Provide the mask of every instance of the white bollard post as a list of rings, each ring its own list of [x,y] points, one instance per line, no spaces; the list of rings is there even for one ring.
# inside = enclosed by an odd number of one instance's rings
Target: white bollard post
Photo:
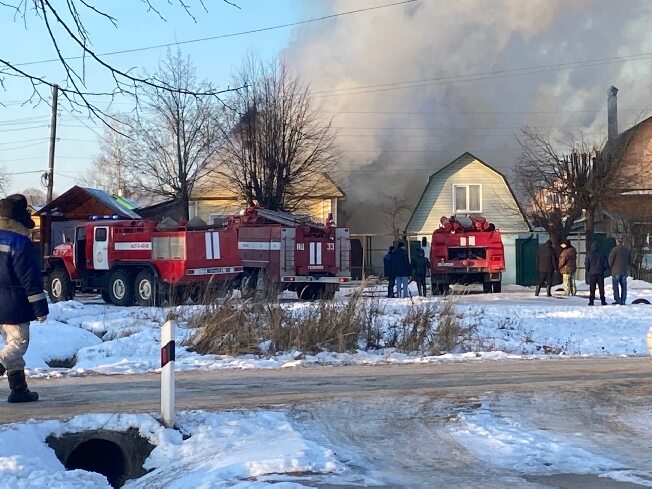
[[[175,411],[175,372],[174,368],[175,360],[175,321],[169,320],[164,323],[161,329],[161,415],[163,423],[166,427],[171,428],[174,426]]]

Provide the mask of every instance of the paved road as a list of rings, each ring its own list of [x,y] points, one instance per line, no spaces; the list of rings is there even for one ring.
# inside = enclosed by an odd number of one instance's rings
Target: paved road
[[[652,398],[652,364],[649,357],[632,358],[524,360],[489,362],[485,361],[420,365],[320,367],[316,368],[294,368],[265,371],[221,371],[177,373],[177,410],[196,409],[216,410],[273,406],[283,404],[304,404],[316,401],[349,398],[399,397],[403,395],[420,395],[468,398],[488,392],[513,393],[550,390],[581,393],[618,391],[624,403],[628,397],[623,391],[631,391],[636,398]],[[54,379],[33,379],[29,386],[39,392],[42,400],[37,403],[22,405],[0,404],[0,424],[23,421],[28,419],[65,418],[88,412],[157,412],[160,406],[160,382],[158,374],[128,375],[69,377]]]

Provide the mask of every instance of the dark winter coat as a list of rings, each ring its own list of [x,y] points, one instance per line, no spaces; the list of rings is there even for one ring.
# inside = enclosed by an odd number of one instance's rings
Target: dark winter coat
[[[396,248],[392,254],[392,268],[396,277],[406,277],[410,276],[411,269],[407,253],[404,248]]]
[[[392,263],[394,251],[388,251],[385,255],[383,259],[384,271],[384,275],[387,277],[394,277],[396,276],[393,269],[393,263]]]
[[[43,291],[43,283],[39,265],[35,258],[33,251],[33,245],[27,234],[27,229],[21,224],[8,218],[0,217],[0,324],[19,324],[28,322],[40,317],[47,316],[49,311],[46,297]]]
[[[577,266],[577,252],[575,248],[571,246],[566,247],[568,248],[563,249],[560,255],[559,260],[559,272],[563,274],[571,274],[576,272]]]
[[[545,244],[540,247],[537,255],[536,262],[538,272],[543,273],[552,273],[558,269],[557,257],[555,252],[551,244]]]
[[[609,269],[609,265],[607,257],[599,248],[597,243],[593,243],[591,249],[590,253],[586,257],[585,261],[586,275],[603,275]]]
[[[424,252],[420,248],[420,253],[418,253],[416,257],[412,259],[411,266],[411,275],[415,277],[425,277],[430,269],[430,264],[429,260],[425,256]]]
[[[631,251],[621,244],[614,246],[609,255],[608,260],[612,275],[627,275],[631,264]]]

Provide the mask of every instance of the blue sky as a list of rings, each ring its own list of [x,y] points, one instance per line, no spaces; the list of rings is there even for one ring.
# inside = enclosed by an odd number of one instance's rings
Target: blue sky
[[[96,15],[86,15],[94,49],[99,53],[206,37],[289,23],[324,14],[323,4],[317,0],[238,0],[239,9],[217,0],[205,0],[209,13],[203,11],[198,2],[191,2],[197,23],[180,8],[170,8],[165,1],[154,2],[162,6],[163,21],[153,12],[148,13],[145,4],[134,0],[113,0],[109,12],[118,19],[118,29]],[[31,96],[31,85],[13,80],[6,80],[4,91],[0,91],[0,101],[7,106],[0,108],[0,164],[10,173],[40,171],[47,168],[50,108],[46,105],[18,104]],[[227,86],[232,71],[250,50],[267,59],[273,57],[287,44],[293,34],[292,27],[266,32],[185,45],[181,50],[195,62],[199,78],[207,79],[220,86]],[[82,113],[73,116],[66,109],[60,112],[56,164],[55,191],[61,193],[83,177],[97,151],[97,139],[103,128]],[[26,29],[22,21],[13,21],[5,10],[0,13],[0,57],[22,63],[53,58],[55,53],[39,22],[28,16]],[[122,68],[132,68],[153,72],[166,51],[162,49],[112,56],[106,59]],[[111,88],[106,72],[89,63],[86,73],[89,89]],[[11,191],[20,191],[29,187],[40,187],[40,172],[12,176]],[[57,64],[30,65],[37,74],[56,79]],[[114,108],[121,111],[131,105],[126,101],[118,101]],[[73,56],[79,52],[65,45],[64,54]]]

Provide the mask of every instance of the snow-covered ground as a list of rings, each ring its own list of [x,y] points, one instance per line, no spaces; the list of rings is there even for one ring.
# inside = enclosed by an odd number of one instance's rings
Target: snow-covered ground
[[[587,290],[580,290],[580,295],[566,298],[556,292],[553,297],[534,296],[532,287],[507,286],[502,294],[463,294],[452,296],[456,311],[464,315],[466,324],[474,324],[477,344],[472,352],[462,352],[433,356],[400,353],[391,348],[345,353],[322,352],[316,355],[307,355],[294,351],[265,356],[246,355],[235,357],[215,355],[201,355],[177,345],[176,368],[183,371],[194,370],[277,368],[304,365],[372,364],[480,360],[522,357],[542,357],[560,355],[583,355],[614,356],[647,354],[646,335],[652,321],[652,305],[600,306],[588,307]],[[141,373],[157,370],[160,364],[160,326],[169,310],[158,308],[116,307],[103,304],[71,301],[51,305],[50,317],[44,324],[32,324],[30,346],[26,358],[29,377],[37,377],[94,373],[107,374]],[[392,323],[398,323],[410,307],[441,301],[439,297],[420,298],[415,296],[410,299],[377,299],[384,331],[388,330]],[[652,284],[629,279],[628,302],[638,298],[652,299]],[[176,339],[179,345],[194,332],[180,321]],[[186,318],[198,311],[198,306],[183,306],[176,311]],[[307,303],[293,302],[284,305],[295,310],[310,307]],[[350,290],[340,294],[337,300],[345,300]],[[612,290],[608,285],[607,293],[609,298]]]
[[[515,403],[513,399],[488,398],[464,405],[416,397],[411,398],[376,400],[360,405],[347,401],[268,411],[214,413],[198,411],[178,413],[177,430],[163,428],[150,414],[96,414],[79,416],[67,421],[43,421],[0,426],[0,487],[9,489],[110,488],[103,475],[78,469],[67,471],[46,443],[45,438],[99,428],[118,431],[134,428],[155,447],[143,465],[148,474],[124,484],[125,489],[173,489],[200,488],[279,489],[351,487],[479,487],[488,488],[519,487],[537,489],[545,486],[529,482],[532,478],[557,474],[576,474],[586,477],[584,488],[598,478],[631,483],[641,487],[652,487],[652,475],[645,443],[652,435],[650,410],[629,412],[621,417],[611,416],[599,423],[600,434],[569,430],[566,425],[584,422],[589,416],[600,417],[600,408],[591,410],[582,405],[587,415],[557,424],[558,413],[545,417],[533,411],[541,404]],[[608,427],[632,422],[633,428],[623,433],[611,433]],[[548,396],[542,402],[555,404],[555,398]]]
[[[48,436],[99,428],[123,431],[133,426],[156,447],[146,462],[147,476],[126,483],[125,488],[283,488],[344,486],[423,487],[416,478],[412,486],[406,476],[428,467],[421,481],[436,480],[454,487],[542,487],[521,477],[568,473],[585,474],[652,487],[652,472],[644,454],[652,435],[652,413],[648,408],[611,415],[607,408],[592,412],[591,422],[604,415],[604,430],[596,440],[581,431],[587,418],[556,425],[558,414],[553,408],[545,419],[542,406],[554,406],[567,414],[575,404],[554,405],[549,392],[537,404],[495,399],[480,399],[464,406],[429,400],[391,400],[366,406],[321,405],[246,412],[179,412],[177,430],[163,428],[152,414],[90,414],[63,421],[42,421],[0,426],[0,488],[109,488],[104,476],[80,470],[67,471],[44,441]],[[493,360],[516,357],[539,358],[562,355],[646,355],[646,334],[651,322],[652,305],[588,306],[585,289],[577,297],[534,297],[533,288],[509,286],[500,294],[462,294],[453,296],[456,311],[476,327],[479,351],[432,356],[400,353],[390,348],[339,354],[326,351],[313,356],[294,351],[270,356],[239,356],[199,355],[177,345],[176,366],[177,370],[262,369],[319,365]],[[99,303],[70,302],[53,304],[47,323],[32,325],[30,347],[26,358],[30,377],[50,377],[89,374],[123,374],[157,371],[160,360],[160,326],[169,310],[154,308],[118,308]],[[439,302],[441,297],[377,300],[385,331],[412,306]],[[630,280],[628,299],[652,298],[652,284]],[[192,333],[180,319],[176,337],[178,345]],[[185,306],[174,311],[185,319],[199,310],[198,306]],[[283,306],[299,310],[310,305],[291,301]],[[613,426],[626,433],[609,433]],[[336,300],[348,300],[345,291]],[[631,452],[626,446],[641,447]]]

